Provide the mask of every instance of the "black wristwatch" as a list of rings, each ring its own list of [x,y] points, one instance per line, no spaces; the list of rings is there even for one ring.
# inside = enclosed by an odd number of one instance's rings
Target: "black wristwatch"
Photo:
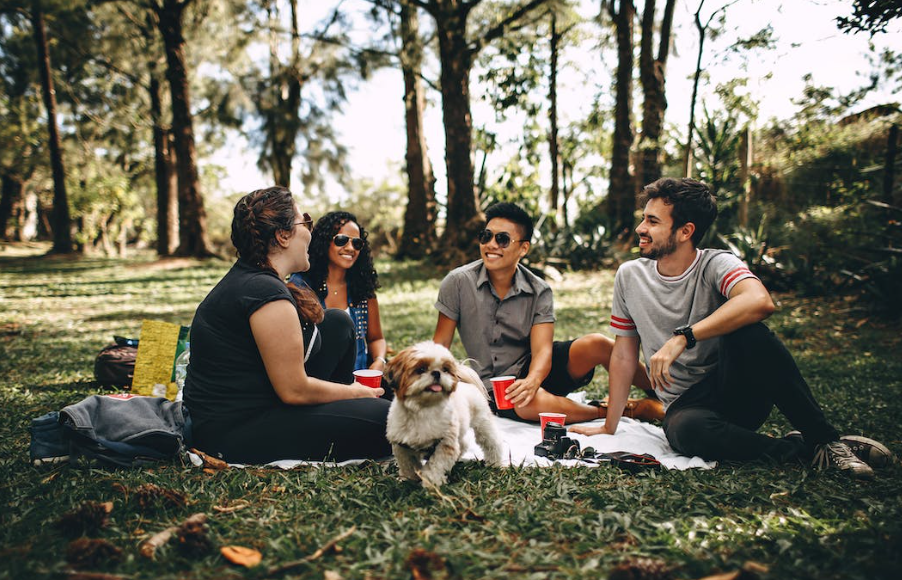
[[[691,326],[687,325],[683,325],[674,329],[673,334],[674,336],[681,335],[686,338],[686,350],[691,349],[695,346],[697,342],[692,330]]]

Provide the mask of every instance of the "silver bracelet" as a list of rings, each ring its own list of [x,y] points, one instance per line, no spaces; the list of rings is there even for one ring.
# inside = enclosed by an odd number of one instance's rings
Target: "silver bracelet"
[[[386,358],[382,356],[377,356],[372,359],[375,361],[380,361],[384,364],[388,363],[387,362]]]

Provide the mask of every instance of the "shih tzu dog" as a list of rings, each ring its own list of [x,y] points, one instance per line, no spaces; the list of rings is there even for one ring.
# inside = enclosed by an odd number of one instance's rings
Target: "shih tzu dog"
[[[387,439],[391,443],[401,477],[410,480],[422,480],[424,486],[442,486],[455,463],[464,453],[466,444],[464,438],[471,427],[474,431],[476,441],[482,449],[487,465],[501,466],[502,446],[489,406],[485,388],[474,370],[456,361],[448,349],[435,342],[422,342],[403,350],[389,362],[385,370],[386,380],[395,393],[387,418]]]

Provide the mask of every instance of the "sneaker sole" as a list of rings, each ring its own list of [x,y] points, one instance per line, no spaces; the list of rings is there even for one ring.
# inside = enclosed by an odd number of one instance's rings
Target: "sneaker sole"
[[[849,446],[855,455],[870,466],[879,468],[887,466],[891,464],[893,460],[893,454],[889,449],[880,443],[870,438],[859,436],[842,436],[840,439]]]

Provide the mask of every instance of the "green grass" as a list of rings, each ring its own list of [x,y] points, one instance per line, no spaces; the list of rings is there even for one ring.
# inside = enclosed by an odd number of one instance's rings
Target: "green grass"
[[[834,473],[817,473],[798,465],[721,465],[716,470],[627,474],[610,467],[568,469],[488,468],[475,464],[458,464],[441,496],[397,479],[395,465],[368,463],[353,468],[249,469],[207,473],[176,461],[143,469],[99,469],[81,465],[39,470],[28,465],[28,420],[98,392],[92,383],[93,358],[113,334],[136,336],[144,317],[189,325],[195,306],[230,265],[220,261],[154,261],[151,255],[125,260],[37,257],[35,249],[7,245],[0,252],[0,501],[0,578],[45,578],[65,575],[70,537],[57,524],[61,516],[88,501],[114,502],[107,526],[88,535],[106,540],[122,550],[121,559],[96,563],[87,570],[135,578],[263,578],[269,568],[305,558],[341,532],[357,526],[340,548],[288,572],[282,577],[321,578],[330,570],[346,578],[411,578],[413,561],[434,578],[604,578],[620,562],[645,557],[664,562],[677,578],[694,578],[737,569],[750,559],[770,567],[770,578],[898,578],[902,572],[902,471],[898,464],[879,471],[876,481],[861,484]],[[850,302],[803,299],[781,294],[779,311],[769,325],[785,338],[831,420],[844,431],[870,435],[902,452],[902,351],[899,325],[889,325]],[[431,336],[436,316],[433,304],[441,273],[426,264],[380,262],[383,323],[394,351]],[[607,330],[613,272],[569,274],[555,285],[558,339]],[[263,565],[247,570],[229,565],[216,549],[198,554],[184,553],[173,540],[150,562],[137,553],[141,540],[198,512],[208,513],[212,544],[251,546],[263,552]],[[146,482],[186,494],[188,506],[139,505],[133,491]],[[789,426],[775,413],[763,431],[779,435]],[[589,388],[593,395],[604,394],[607,374],[600,370]]]

